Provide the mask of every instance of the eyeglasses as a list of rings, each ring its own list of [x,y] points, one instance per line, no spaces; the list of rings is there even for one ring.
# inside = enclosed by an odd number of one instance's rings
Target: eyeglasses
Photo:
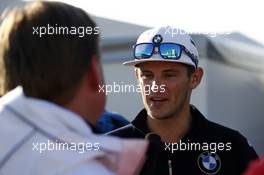
[[[137,59],[142,59],[151,58],[152,55],[155,54],[159,53],[163,59],[171,59],[176,60],[180,59],[183,50],[188,56],[189,56],[197,68],[198,64],[198,57],[192,53],[184,46],[179,44],[173,43],[141,43],[139,44],[134,45],[134,57]]]

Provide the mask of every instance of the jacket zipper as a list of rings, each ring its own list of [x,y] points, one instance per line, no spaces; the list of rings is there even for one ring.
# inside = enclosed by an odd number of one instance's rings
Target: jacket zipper
[[[170,175],[172,175],[172,169],[171,160],[169,158],[168,162],[169,174]]]

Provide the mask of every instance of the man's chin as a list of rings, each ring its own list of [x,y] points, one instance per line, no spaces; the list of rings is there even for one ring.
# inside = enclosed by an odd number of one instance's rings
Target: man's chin
[[[170,116],[166,115],[161,112],[155,111],[151,111],[150,110],[149,115],[152,119],[160,120],[164,120],[170,118]]]

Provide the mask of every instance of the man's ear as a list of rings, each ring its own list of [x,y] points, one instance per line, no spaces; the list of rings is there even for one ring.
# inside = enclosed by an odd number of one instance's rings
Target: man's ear
[[[87,79],[88,77],[88,81],[87,81],[89,86],[91,90],[96,91],[100,92],[99,91],[100,86],[102,86],[104,82],[103,77],[102,70],[99,60],[95,57],[97,56],[93,56],[91,60],[90,67],[89,69]]]
[[[198,68],[197,67],[191,77],[191,88],[194,89],[199,85],[202,79],[203,75],[203,69],[199,67]]]

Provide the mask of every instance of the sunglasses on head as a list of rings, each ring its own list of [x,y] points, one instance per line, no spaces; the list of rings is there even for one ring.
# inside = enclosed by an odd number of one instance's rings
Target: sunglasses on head
[[[182,45],[174,43],[142,43],[134,45],[134,57],[137,59],[142,59],[151,58],[152,55],[155,54],[159,53],[162,58],[165,59],[169,59],[176,60],[180,59],[181,55],[183,51],[189,56],[197,68],[198,63],[198,59],[197,56],[192,53]]]

